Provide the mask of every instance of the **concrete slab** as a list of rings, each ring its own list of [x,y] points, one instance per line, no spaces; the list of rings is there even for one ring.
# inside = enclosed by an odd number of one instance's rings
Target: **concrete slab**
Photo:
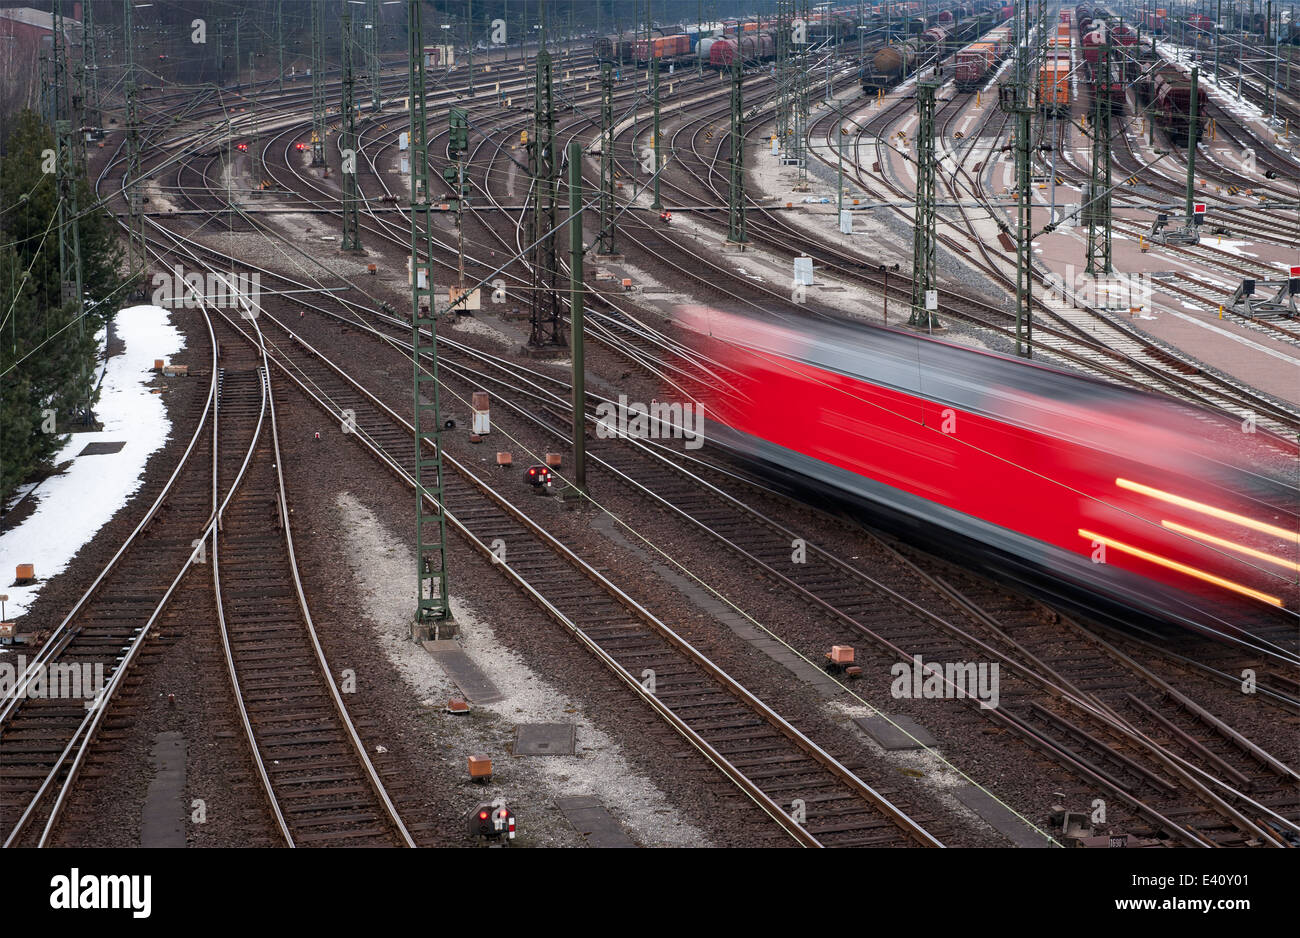
[[[183,848],[187,846],[186,829],[188,810],[184,797],[186,777],[186,746],[184,736],[179,732],[170,731],[157,734],[152,752],[154,775],[149,785],[142,811],[141,846],[147,848]]]
[[[595,797],[587,796],[573,796],[553,799],[556,805],[575,829],[584,836],[589,846],[597,848],[632,848],[636,846],[618,822]]]
[[[108,442],[93,442],[86,445],[77,455],[80,456],[113,454],[122,450],[125,445],[125,441],[110,441]]]
[[[1056,845],[1049,835],[1035,829],[987,793],[967,783],[953,790],[954,796],[964,805],[969,808],[1012,842],[1016,847],[1031,848],[1044,848]]]
[[[867,717],[856,717],[853,721],[866,732],[880,745],[888,751],[910,750],[936,746],[936,742],[926,729],[907,716],[878,714]]]
[[[513,751],[514,755],[574,755],[576,746],[576,728],[574,724],[521,724],[516,727],[516,737]]]
[[[466,653],[456,640],[438,640],[424,641],[422,645],[428,653],[438,661],[448,676],[457,686],[465,697],[475,704],[481,705],[503,700],[504,696]]]

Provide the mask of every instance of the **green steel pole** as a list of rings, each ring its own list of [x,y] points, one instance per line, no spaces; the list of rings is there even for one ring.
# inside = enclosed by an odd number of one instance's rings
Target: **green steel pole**
[[[441,421],[437,353],[437,332],[432,275],[433,240],[429,183],[427,114],[425,96],[425,66],[422,50],[422,0],[408,0],[408,93],[410,102],[411,228],[411,278],[414,385],[414,474],[417,498],[416,515],[417,584],[416,638],[427,635],[430,624],[450,619],[446,529],[441,454]],[[421,371],[421,356],[431,360],[427,375]],[[429,511],[427,501],[433,501],[436,511]]]
[[[324,29],[322,4],[323,0],[311,0],[312,53],[313,127],[311,141],[312,151],[311,166],[318,167],[325,165],[326,108],[323,68],[324,64]]]
[[[568,145],[570,233],[570,298],[571,302],[570,325],[571,332],[573,412],[572,416],[575,486],[584,495],[587,490],[586,480],[585,425],[584,300],[582,198],[582,145],[577,141],[571,141]]]
[[[732,65],[730,156],[729,225],[728,241],[739,244],[747,242],[744,184],[743,123],[743,71],[740,58],[738,55]]]
[[[358,206],[360,195],[356,177],[357,161],[357,143],[355,121],[355,84],[353,66],[352,18],[349,10],[345,5],[342,20],[342,83],[340,151],[342,176],[342,214],[343,218],[341,251],[358,253],[362,250],[359,234],[359,211]]]
[[[917,179],[914,214],[913,277],[909,326],[928,331],[941,325],[928,306],[927,293],[935,287],[935,134],[934,119],[937,82],[928,80],[916,83],[916,96],[919,121],[916,137],[917,158]]]
[[[1187,154],[1188,174],[1186,188],[1186,207],[1187,223],[1190,227],[1193,223],[1195,194],[1194,190],[1195,180],[1195,165],[1198,113],[1198,68],[1194,65],[1191,70]]]
[[[283,93],[284,69],[284,40],[283,33],[282,0],[276,0],[276,24],[278,59],[278,70],[279,74],[278,83],[278,90]]]
[[[613,97],[614,93],[613,66],[611,62],[606,62],[601,65],[602,104],[601,179],[599,253],[605,255],[615,254],[615,209],[613,167],[614,128],[613,113]]]
[[[82,68],[84,73],[89,72],[89,80],[87,88],[87,108],[88,124],[95,128],[96,137],[102,136],[102,105],[99,86],[95,31],[92,11],[94,4],[87,1],[84,5]]]
[[[661,160],[660,137],[660,94],[659,61],[657,57],[653,57],[653,50],[647,42],[648,50],[652,57],[650,62],[652,86],[653,118],[652,137],[654,156],[653,198],[651,208],[656,211],[661,211],[663,207],[660,195],[660,178]]]

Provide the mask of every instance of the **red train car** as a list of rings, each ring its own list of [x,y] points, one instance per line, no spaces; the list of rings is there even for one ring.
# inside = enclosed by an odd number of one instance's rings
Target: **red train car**
[[[731,375],[727,386],[707,401],[709,445],[724,446],[759,464],[770,479],[865,511],[873,524],[900,530],[949,556],[959,556],[1081,608],[1142,613],[1215,633],[1233,632],[1248,619],[1294,618],[1300,604],[1294,557],[1300,542],[1300,499],[1283,474],[1298,454],[1295,442],[1268,435],[1242,435],[1237,421],[1164,398],[997,354],[861,323],[802,321],[794,326],[697,308],[682,311],[700,349]]]
[[[1155,34],[1164,35],[1166,28],[1166,18],[1162,11],[1151,12],[1147,11],[1141,13],[1140,20],[1143,31],[1149,34]]]
[[[709,50],[710,65],[719,68],[730,67],[738,57],[744,66],[771,58],[775,55],[775,40],[770,32],[755,32],[728,39],[720,39],[714,42]]]
[[[954,70],[956,88],[960,91],[969,91],[977,89],[1009,51],[1011,44],[1011,26],[1001,26],[987,34],[978,41],[967,46],[956,54]]]
[[[1166,65],[1157,70],[1151,79],[1151,96],[1154,102],[1152,113],[1156,123],[1167,131],[1174,142],[1180,145],[1186,144],[1190,122],[1191,87],[1190,78],[1174,65]],[[1202,135],[1208,106],[1208,98],[1205,86],[1198,84],[1197,106],[1198,114],[1197,140]]]

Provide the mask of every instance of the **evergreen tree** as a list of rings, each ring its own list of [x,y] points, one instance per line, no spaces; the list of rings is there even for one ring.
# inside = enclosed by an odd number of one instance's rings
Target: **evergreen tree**
[[[79,324],[77,303],[61,304],[56,178],[49,165],[55,142],[51,129],[30,109],[19,114],[0,164],[0,500],[56,453],[62,439],[50,429],[66,430],[91,400],[96,352],[94,337],[115,312],[121,252],[113,222],[102,208],[91,208],[94,198],[84,173],[76,181],[79,205],[85,207],[78,218],[87,313]]]

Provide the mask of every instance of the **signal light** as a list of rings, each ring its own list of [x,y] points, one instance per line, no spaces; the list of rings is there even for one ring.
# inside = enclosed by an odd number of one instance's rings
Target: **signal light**
[[[527,471],[526,476],[528,483],[538,488],[544,486],[550,487],[553,482],[553,476],[551,471],[547,466],[541,465],[533,465]]]
[[[247,151],[248,147],[248,143],[241,143],[237,144],[236,149],[240,151]]]
[[[505,840],[514,840],[517,828],[516,820],[512,811],[503,805],[498,808],[482,803],[469,817],[468,832],[472,838],[482,837],[493,841],[505,834]]]

